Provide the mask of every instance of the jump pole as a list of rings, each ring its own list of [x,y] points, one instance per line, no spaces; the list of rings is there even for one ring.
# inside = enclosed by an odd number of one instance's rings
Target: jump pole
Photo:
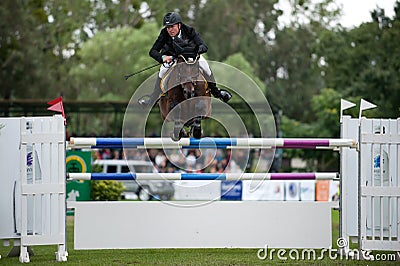
[[[169,138],[86,138],[72,137],[67,147],[71,149],[82,148],[131,148],[144,149],[155,148],[159,149],[166,148],[170,149],[193,148],[222,148],[226,149],[239,148],[243,149],[248,148],[284,148],[307,149],[335,149],[343,147],[357,148],[357,141],[352,139],[328,139],[318,138],[314,139],[308,138],[204,138],[200,139],[190,138],[183,138],[178,141],[174,141]]]
[[[147,180],[236,180],[234,181],[243,180],[319,180],[331,180],[339,178],[337,173],[68,173],[66,177],[70,180]]]

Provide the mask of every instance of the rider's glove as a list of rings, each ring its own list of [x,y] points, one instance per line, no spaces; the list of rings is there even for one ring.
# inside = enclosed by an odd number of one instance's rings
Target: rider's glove
[[[208,49],[207,48],[204,44],[200,44],[202,45],[199,45],[198,50],[198,54],[202,54],[206,52],[207,52]]]

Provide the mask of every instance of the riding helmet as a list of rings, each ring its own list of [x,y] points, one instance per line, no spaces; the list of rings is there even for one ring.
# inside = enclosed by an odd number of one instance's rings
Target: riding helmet
[[[171,26],[178,23],[182,23],[182,22],[181,18],[179,14],[175,12],[168,12],[164,17],[163,22],[163,26]]]

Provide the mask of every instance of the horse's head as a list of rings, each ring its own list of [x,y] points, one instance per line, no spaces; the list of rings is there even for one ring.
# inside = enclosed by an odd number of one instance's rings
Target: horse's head
[[[196,81],[190,81],[182,84],[183,92],[185,99],[189,99],[195,97],[196,95],[195,91]]]
[[[183,93],[185,98],[187,99],[192,98],[196,96],[196,90],[198,81],[201,77],[200,73],[199,62],[198,63],[199,56],[194,59],[191,58],[187,59],[182,56],[178,58],[178,64],[180,80],[181,85],[183,89]]]

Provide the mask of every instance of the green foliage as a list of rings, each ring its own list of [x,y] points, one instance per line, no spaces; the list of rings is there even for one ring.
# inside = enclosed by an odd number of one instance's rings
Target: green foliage
[[[234,54],[241,53],[252,66],[255,70],[258,76],[263,80],[265,76],[263,71],[266,63],[268,62],[268,48],[266,45],[267,33],[276,29],[276,21],[280,13],[273,7],[279,0],[265,0],[243,1],[239,0],[227,1],[221,1],[213,0],[204,5],[201,1],[197,1],[197,5],[194,5],[195,16],[187,18],[189,23],[196,27],[196,28],[209,47],[208,55],[210,59],[215,60],[222,61]]]
[[[239,69],[246,74],[250,76],[255,76],[255,71],[253,67],[251,65],[246,59],[243,55],[242,53],[236,53],[234,54],[229,56],[224,62],[225,63],[235,67]]]
[[[320,93],[314,96],[311,101],[312,102],[311,109],[317,118],[313,123],[302,123],[296,120],[290,119],[284,116],[282,119],[281,126],[282,133],[284,137],[297,138],[340,138],[340,126],[339,122],[340,108],[340,103],[341,95],[336,91],[332,89],[322,89]],[[284,150],[283,156],[287,158],[299,157],[307,161],[307,170],[312,171],[328,171],[337,169],[339,162],[339,158],[335,152],[329,151],[303,150]]]
[[[152,74],[157,70],[156,68],[141,73],[128,80],[124,80],[124,75],[134,72],[154,64],[155,61],[149,57],[148,52],[152,44],[158,35],[159,29],[154,23],[148,23],[139,29],[125,27],[97,33],[90,41],[84,43],[77,55],[80,59],[80,63],[71,68],[69,76],[75,87],[80,89],[77,98],[81,100],[120,101],[129,101],[137,88]],[[91,116],[80,120],[82,127],[86,128],[85,133],[91,133],[91,129],[108,129],[117,122],[116,128],[121,128],[122,122],[122,117],[116,118],[112,113],[107,116]],[[152,89],[152,84],[148,90]]]
[[[320,151],[312,149],[308,150],[302,149],[283,149],[283,158],[300,158],[306,161],[306,171],[337,171],[339,164],[339,157],[337,152],[328,150]],[[302,123],[284,116],[281,121],[281,128],[283,137],[288,138],[311,138],[326,137],[324,135],[327,130],[318,131],[324,126],[319,123],[324,123],[318,119],[315,123],[310,124],[308,123]],[[329,111],[324,110],[320,113],[329,116]],[[334,117],[336,114],[331,113]],[[290,168],[285,170],[291,170]],[[332,137],[334,136],[327,136]]]
[[[121,193],[126,189],[123,183],[119,181],[111,180],[91,180],[91,199],[98,201],[116,201],[121,199]],[[97,172],[102,172],[102,165],[92,165],[92,172],[96,173]],[[93,161],[97,159],[97,153],[92,152]]]
[[[304,122],[310,122],[315,120],[314,115],[309,108],[312,96],[319,93],[323,86],[323,80],[320,73],[320,70],[315,67],[312,55],[313,51],[312,44],[315,38],[313,32],[306,27],[295,29],[286,28],[276,34],[275,40],[276,44],[271,49],[271,53],[268,67],[267,67],[269,79],[266,80],[267,96],[271,103],[281,110],[286,115],[297,120]]]
[[[289,118],[290,117],[284,116],[283,116],[281,120],[281,129],[283,137],[288,138],[297,138],[304,137],[304,138],[313,136],[314,131],[313,127],[312,125],[307,123],[303,123],[297,120]]]
[[[364,98],[378,105],[379,111],[375,114],[379,117],[398,117],[400,113],[399,103],[400,99],[400,77],[399,73],[400,65],[400,49],[396,42],[400,37],[400,21],[398,15],[391,19],[385,16],[382,10],[378,9],[372,12],[372,22],[362,24],[358,27],[351,30],[330,31],[324,30],[319,35],[319,45],[315,46],[317,58],[324,58],[325,65],[320,67],[324,73],[327,86],[341,92],[343,98]],[[400,9],[398,8],[394,10],[398,14]],[[396,6],[400,7],[399,1]]]
[[[85,84],[76,85],[68,75],[70,68],[80,63],[75,56],[81,45],[99,31],[116,27],[127,26],[140,27],[143,23],[143,19],[137,8],[143,1],[110,1],[106,0],[94,1],[46,0],[24,1],[3,0],[0,9],[0,14],[2,19],[0,23],[0,62],[1,68],[0,77],[2,81],[0,87],[0,97],[4,99],[23,98],[50,99],[62,95],[67,99],[75,99],[84,90]]]
[[[242,53],[238,53],[231,55],[223,62],[234,67],[238,69],[250,77],[264,92],[265,94],[265,86],[261,80],[259,79],[253,66],[246,59]]]
[[[99,32],[90,40],[83,45],[78,54],[81,63],[73,67],[70,72],[70,76],[74,79],[76,87],[85,88],[79,95],[78,99],[86,100],[91,99],[100,99],[129,100],[135,90],[152,72],[148,71],[137,75],[125,82],[123,75],[145,68],[155,61],[148,56],[148,52],[157,35],[159,30],[154,23],[147,23],[141,29],[126,28],[117,28],[110,31]]]
[[[1,81],[0,88],[0,97],[4,99],[21,98],[32,98],[38,94],[45,95],[49,94],[50,88],[53,84],[52,76],[53,72],[47,63],[55,58],[47,48],[42,35],[44,31],[41,27],[43,20],[41,11],[42,1],[38,1],[35,5],[30,5],[29,1],[20,1],[6,0],[1,3],[0,10],[1,19],[0,24],[0,77]]]
[[[341,95],[336,91],[332,89],[322,89],[319,95],[315,95],[312,99],[312,109],[317,118],[318,119],[314,122],[315,128],[313,133],[315,137],[327,138],[331,138],[340,137],[340,103]]]
[[[121,199],[121,194],[125,189],[125,187],[122,182],[117,181],[113,180],[102,180],[100,181],[91,181],[91,198],[92,200],[101,201],[116,201]]]

